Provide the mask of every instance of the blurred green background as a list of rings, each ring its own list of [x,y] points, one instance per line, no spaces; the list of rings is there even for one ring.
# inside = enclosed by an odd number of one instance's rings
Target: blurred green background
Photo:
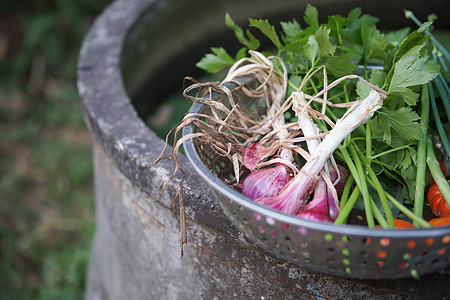
[[[83,120],[76,88],[76,65],[82,40],[94,19],[110,1],[104,0],[36,0],[22,1],[0,1],[0,299],[82,299],[84,290],[84,281],[91,241],[94,230],[93,186],[91,152],[91,140]]]

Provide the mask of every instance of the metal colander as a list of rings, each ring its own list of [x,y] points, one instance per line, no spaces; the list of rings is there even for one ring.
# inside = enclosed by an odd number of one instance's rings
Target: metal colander
[[[207,144],[201,144],[195,139],[184,142],[184,148],[187,156],[197,172],[204,178],[217,198],[224,212],[239,229],[263,249],[280,259],[318,272],[347,277],[372,279],[414,277],[450,267],[450,227],[441,227],[426,229],[390,230],[369,229],[368,227],[359,225],[336,225],[305,220],[294,216],[288,215],[259,204],[224,183],[234,179],[232,163],[227,159],[215,154]],[[246,112],[252,117],[259,112],[258,104],[253,97],[250,105],[244,96],[238,95],[241,107],[247,107]],[[191,109],[191,113],[208,113],[209,107],[197,102]],[[183,127],[183,136],[193,133],[197,130],[194,125]],[[213,94],[204,97],[221,97],[221,94]]]

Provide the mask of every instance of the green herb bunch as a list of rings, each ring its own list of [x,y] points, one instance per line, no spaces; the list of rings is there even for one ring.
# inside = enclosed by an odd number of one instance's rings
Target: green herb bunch
[[[267,56],[277,56],[287,69],[288,77],[288,95],[302,87],[303,93],[316,94],[326,86],[323,74],[315,71],[322,67],[328,79],[332,81],[351,74],[359,74],[370,83],[386,91],[387,97],[375,115],[349,135],[338,148],[334,155],[346,164],[351,173],[341,198],[340,208],[342,212],[335,223],[343,223],[354,205],[364,207],[369,227],[375,227],[375,219],[383,228],[394,228],[394,220],[399,214],[414,221],[416,226],[429,227],[428,223],[422,220],[427,160],[430,171],[436,169],[436,155],[442,158],[448,157],[449,149],[448,135],[445,131],[450,115],[448,100],[448,71],[445,61],[449,60],[448,53],[430,34],[434,17],[422,24],[408,10],[404,14],[419,24],[414,32],[407,28],[384,33],[375,27],[379,19],[363,13],[360,8],[353,9],[347,16],[335,15],[329,16],[326,24],[320,24],[317,9],[309,4],[304,13],[304,27],[296,20],[281,22],[278,30],[267,20],[249,19],[249,28],[245,30],[235,23],[229,15],[225,15],[225,23],[243,46],[233,57],[222,47],[211,48],[212,53],[206,54],[196,66],[210,73],[215,73],[233,64],[248,55],[249,50],[260,50],[262,43],[250,30],[257,29],[270,40],[272,46],[261,51]],[[328,92],[328,101],[338,104],[366,98],[372,88],[359,80],[349,79],[340,83]],[[335,123],[345,112],[342,108],[326,106],[326,115]],[[329,125],[321,119],[315,121],[323,132],[330,131]],[[443,151],[436,151],[434,144],[436,136]],[[275,68],[283,74],[281,63],[274,61]],[[320,110],[320,104],[312,103],[314,109]],[[406,207],[414,204],[413,212]],[[442,185],[448,184],[444,177]],[[295,118],[286,113],[286,117]]]

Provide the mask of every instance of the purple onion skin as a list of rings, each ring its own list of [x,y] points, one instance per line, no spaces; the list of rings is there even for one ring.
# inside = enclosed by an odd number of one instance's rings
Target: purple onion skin
[[[256,199],[257,202],[275,209],[287,214],[295,215],[299,210],[306,202],[317,180],[301,172],[291,180],[287,183],[285,187],[281,190],[279,194],[274,196],[269,197],[265,197]]]
[[[335,200],[331,191],[327,186],[327,196],[329,213],[330,219],[333,221],[335,221],[338,216],[340,212],[340,208],[338,206],[339,202]]]
[[[254,200],[263,197],[269,197],[277,195],[280,191],[291,179],[290,175],[285,166],[281,164],[278,164],[274,167],[266,168],[257,170],[250,173],[244,180],[242,184],[242,190],[244,195]]]
[[[340,181],[336,184],[335,188],[338,195],[341,195],[346,183],[349,176],[349,171],[343,166],[338,164],[337,166],[339,170],[340,177]],[[336,170],[330,164],[329,166],[330,178],[331,182],[335,182],[338,177],[337,174]]]
[[[244,147],[242,153],[242,162],[244,166],[250,170],[251,170],[258,164],[271,154],[269,150],[264,147],[258,142],[257,142],[250,145]]]
[[[302,211],[297,214],[298,217],[305,219],[322,222],[332,222],[333,220],[330,215],[329,204],[328,198],[329,194],[327,186],[324,180],[320,178],[315,187],[313,199],[304,207]]]

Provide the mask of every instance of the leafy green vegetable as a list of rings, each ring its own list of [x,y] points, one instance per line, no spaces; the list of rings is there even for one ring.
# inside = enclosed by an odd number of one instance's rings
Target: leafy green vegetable
[[[368,82],[387,91],[387,96],[381,109],[362,127],[353,132],[338,156],[349,160],[357,154],[366,165],[355,167],[359,171],[353,175],[356,182],[366,182],[359,177],[374,171],[386,182],[393,178],[403,184],[403,194],[406,202],[414,202],[417,149],[418,141],[424,139],[423,133],[418,112],[421,107],[421,94],[423,86],[433,81],[439,75],[442,79],[435,83],[441,98],[448,101],[448,76],[444,80],[438,60],[443,61],[442,54],[434,53],[434,60],[430,53],[430,40],[434,40],[429,31],[432,24],[431,20],[419,25],[419,29],[412,31],[408,28],[384,33],[377,28],[378,18],[364,14],[359,7],[351,10],[347,16],[335,15],[329,16],[326,24],[320,24],[318,10],[313,6],[308,4],[304,14],[304,28],[295,20],[280,23],[282,29],[279,33],[268,20],[249,19],[249,26],[258,30],[271,41],[275,48],[265,50],[279,57],[289,72],[288,85],[290,94],[302,85],[302,91],[311,94],[320,92],[325,86],[324,72],[313,73],[324,65],[328,83],[350,74],[357,73],[363,76]],[[227,13],[225,19],[226,25],[233,31],[238,41],[244,46],[233,59],[223,48],[214,48],[196,65],[208,72],[214,72],[231,65],[244,55],[244,51],[258,49],[262,43],[248,29],[244,32]],[[329,102],[342,103],[366,98],[373,88],[360,81],[351,79],[341,83],[329,91]],[[327,107],[327,113],[334,121],[345,112],[341,108]],[[323,132],[331,128],[320,119],[316,121]],[[351,144],[352,156],[343,150]],[[437,127],[442,135],[443,125]],[[367,182],[375,182],[372,175]],[[365,172],[363,168],[368,168],[370,172]],[[432,125],[432,131],[438,125]],[[276,65],[281,69],[278,61]],[[449,105],[443,107],[448,110]]]
[[[235,62],[233,58],[229,55],[225,49],[221,47],[217,48],[211,48],[212,54],[206,54],[196,65],[197,67],[202,69],[210,73],[215,73],[224,68],[230,66]]]
[[[227,13],[225,17],[225,22],[226,26],[233,30],[238,41],[250,50],[257,50],[260,46],[260,42],[253,35],[249,30],[245,31],[248,38],[245,37],[244,32],[241,27],[238,26],[232,19],[228,13]]]
[[[250,17],[249,22],[250,22],[250,26],[256,27],[257,28],[271,40],[276,47],[280,50],[282,46],[281,45],[279,38],[275,30],[274,26],[271,25],[268,20],[259,20],[251,19]]]

